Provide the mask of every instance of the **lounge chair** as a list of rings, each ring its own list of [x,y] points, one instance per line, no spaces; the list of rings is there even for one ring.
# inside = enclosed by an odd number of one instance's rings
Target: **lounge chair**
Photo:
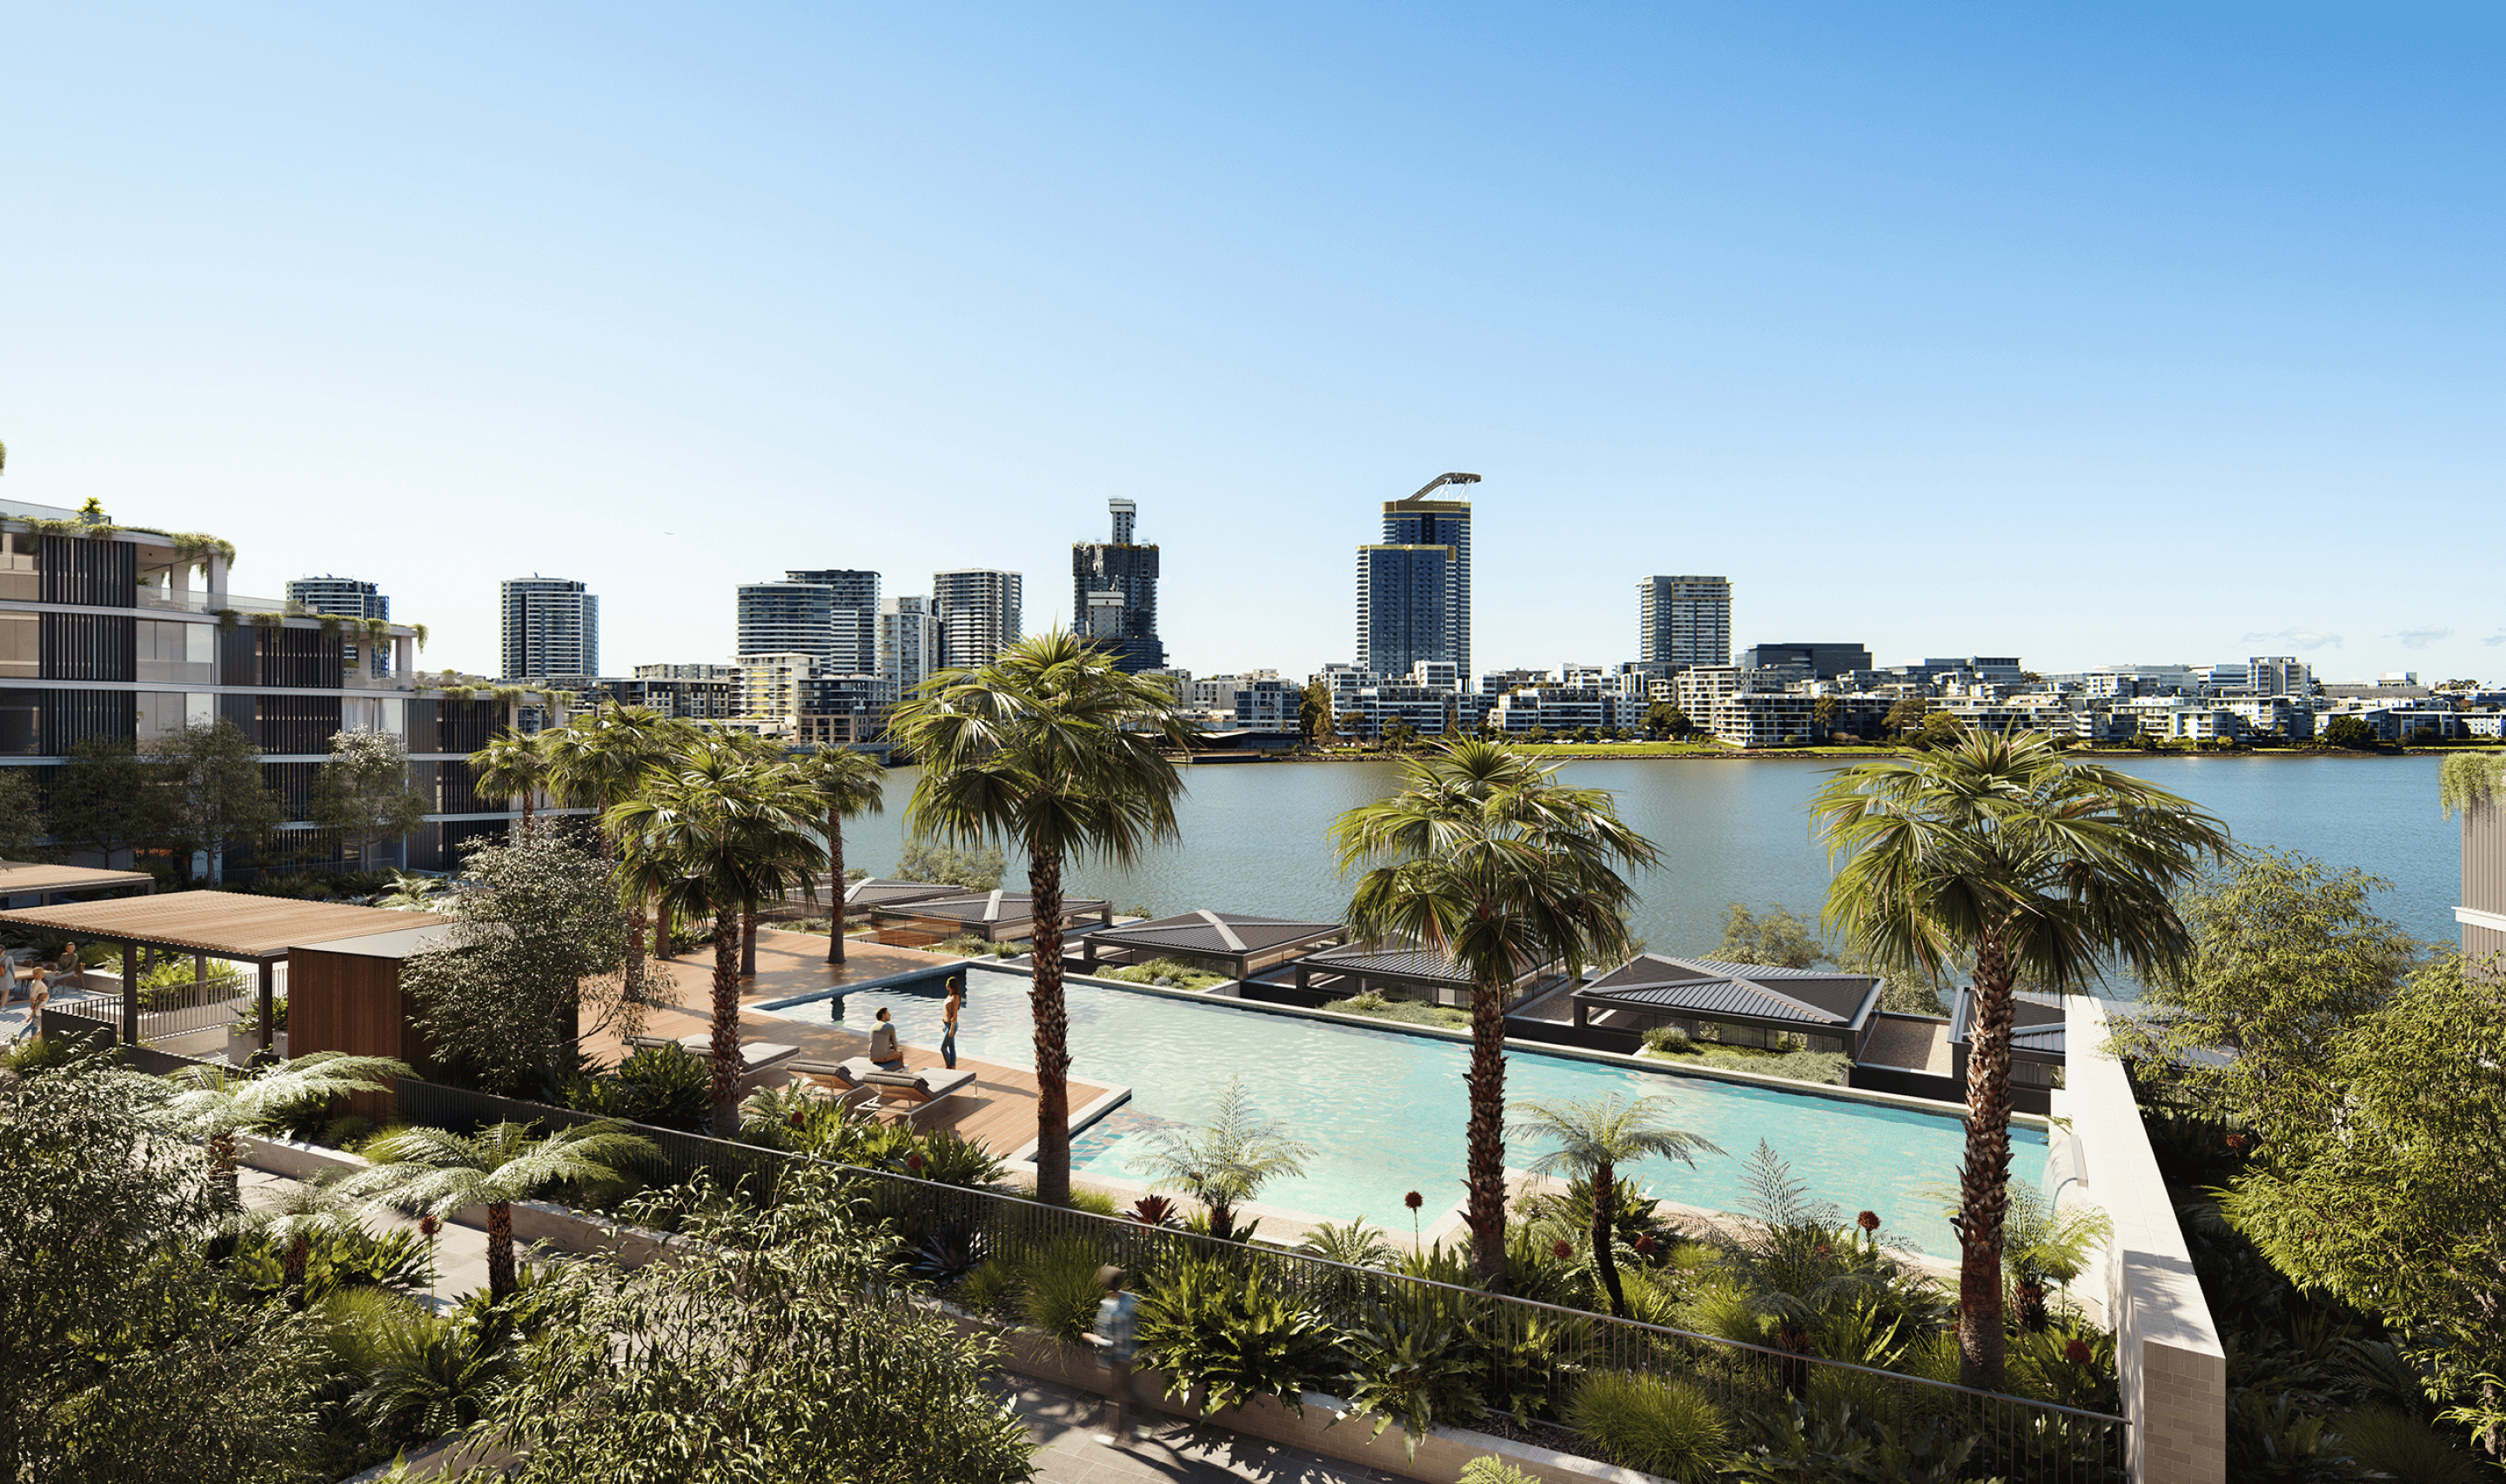
[[[929,1068],[919,1072],[875,1070],[861,1078],[862,1084],[876,1091],[884,1109],[901,1109],[905,1120],[911,1121],[925,1114],[931,1109],[972,1087],[978,1078],[971,1069]]]
[[[819,1059],[798,1058],[783,1065],[783,1070],[799,1075],[831,1078],[845,1083],[848,1087],[861,1085],[865,1078],[883,1069],[880,1064],[870,1061],[867,1057],[852,1057],[838,1063]]]
[[[626,1037],[626,1043],[629,1054],[642,1050],[653,1049],[681,1044],[675,1038],[637,1035]]]

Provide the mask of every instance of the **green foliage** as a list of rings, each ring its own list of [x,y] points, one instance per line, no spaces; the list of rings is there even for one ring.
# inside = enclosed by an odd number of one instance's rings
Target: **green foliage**
[[[398,736],[372,729],[348,729],[332,736],[329,757],[317,767],[312,794],[312,820],[326,828],[335,829],[359,843],[359,865],[365,865],[374,844],[403,837],[416,829],[431,806],[429,799],[410,783],[407,748]]]
[[[1847,1400],[1838,1399],[1741,1414],[1736,1455],[1725,1463],[1722,1479],[1785,1484],[1813,1479],[1828,1484],[1956,1484],[1969,1476],[1968,1461],[1982,1437],[1945,1418],[1917,1414],[1896,1427]]]
[[[1495,1455],[1485,1455],[1466,1463],[1457,1477],[1457,1484],[1542,1484],[1542,1480],[1506,1462]]]
[[[428,1288],[432,1259],[426,1240],[409,1228],[394,1228],[377,1235],[354,1223],[322,1228],[311,1233],[303,1281],[304,1301],[318,1305],[334,1294],[363,1290],[411,1295]],[[282,1295],[282,1241],[255,1233],[240,1241],[229,1264],[229,1279],[239,1295],[256,1300],[275,1299]]]
[[[1470,1011],[1460,1008],[1368,992],[1348,999],[1327,1003],[1322,1007],[1336,1012],[1365,1015],[1397,1023],[1422,1025],[1450,1029],[1465,1029],[1471,1025]]]
[[[1476,1417],[1482,1404],[1482,1375],[1485,1356],[1462,1320],[1448,1304],[1432,1299],[1405,1299],[1391,1305],[1368,1305],[1347,1336],[1349,1401],[1352,1414],[1374,1418],[1371,1436],[1379,1437],[1388,1426],[1401,1425],[1410,1456],[1414,1458],[1418,1441],[1438,1426],[1452,1426]]]
[[[41,823],[63,846],[110,855],[132,846],[157,842],[167,834],[171,822],[166,795],[156,787],[158,766],[130,741],[109,738],[88,738],[73,745],[70,760],[58,769],[53,781],[49,814],[39,821],[21,820],[19,824]],[[30,789],[33,780],[22,770],[10,770],[10,776]],[[30,810],[34,799],[30,791],[25,801]]]
[[[264,785],[260,749],[233,723],[222,718],[214,722],[190,725],[150,741],[143,750],[160,787],[158,799],[166,809],[158,838],[172,851],[185,882],[190,880],[194,855],[205,852],[211,857],[213,875],[228,842],[267,834],[285,820],[288,810]]]
[[[1338,1375],[1342,1362],[1334,1327],[1308,1305],[1274,1289],[1263,1265],[1239,1265],[1205,1256],[1189,1256],[1169,1266],[1141,1300],[1137,1318],[1139,1341],[1151,1363],[1170,1371],[1169,1396],[1181,1397],[1201,1387],[1203,1419],[1266,1395],[1302,1416],[1302,1393]]]
[[[1680,1027],[1658,1027],[1644,1032],[1642,1039],[1643,1047],[1650,1052],[1682,1055],[1690,1053],[1695,1045],[1688,1032]]]
[[[638,1048],[608,1073],[567,1075],[558,1086],[563,1107],[599,1115],[693,1132],[703,1132],[711,1112],[710,1072],[707,1063],[675,1043]]]
[[[2375,1475],[2420,1484],[2478,1484],[2482,1479],[2494,1480],[2498,1474],[2414,1415],[2393,1407],[2371,1405],[2353,1410],[2334,1421],[2337,1451],[2347,1456],[2353,1465]]]
[[[1567,1423],[1593,1441],[1609,1459],[1625,1466],[1666,1477],[1695,1478],[1717,1466],[1726,1456],[1729,1429],[1718,1408],[1690,1383],[1605,1370],[1589,1373],[1575,1391],[1567,1412]]]
[[[1231,1077],[1218,1101],[1216,1114],[1207,1124],[1193,1128],[1162,1130],[1152,1136],[1147,1161],[1157,1188],[1189,1192],[1207,1207],[1212,1234],[1224,1240],[1232,1237],[1234,1207],[1248,1201],[1268,1184],[1299,1175],[1314,1151],[1311,1146],[1289,1137],[1283,1125],[1261,1117],[1242,1077]]]
[[[1197,991],[1209,989],[1230,981],[1231,976],[1197,968],[1176,960],[1161,958],[1142,965],[1101,968],[1096,972],[1099,976],[1137,983],[1174,987]]]
[[[1828,946],[1812,932],[1810,924],[1782,906],[1771,906],[1762,917],[1737,901],[1727,903],[1723,937],[1708,957],[1721,962],[1793,969],[1809,969],[1829,959]]]
[[[1325,1222],[1315,1227],[1299,1243],[1298,1251],[1326,1260],[1357,1267],[1386,1268],[1395,1260],[1398,1252],[1381,1229],[1370,1227],[1362,1219],[1343,1225]]]
[[[341,1291],[320,1305],[331,1344],[341,1365],[356,1378],[344,1409],[369,1430],[374,1442],[383,1447],[404,1447],[449,1434],[477,1424],[510,1373],[509,1325],[491,1311],[471,1311],[438,1317],[413,1303],[374,1290]]]
[[[39,859],[44,850],[43,839],[55,829],[45,813],[31,768],[0,769],[0,860],[24,862]],[[54,789],[57,796],[60,787],[57,773]]]
[[[1097,1248],[1080,1239],[1066,1239],[1043,1246],[1011,1264],[1020,1308],[1027,1325],[1069,1344],[1082,1344],[1093,1330],[1096,1312],[1105,1292],[1096,1276],[1105,1259]]]
[[[2455,753],[2444,759],[2439,768],[2440,804],[2447,819],[2494,803],[2506,793],[2506,753],[2491,752],[2484,753]]]
[[[918,837],[907,841],[893,879],[957,885],[973,892],[998,889],[1007,869],[1005,856],[999,849],[986,846],[961,850],[956,847]]]
[[[2338,749],[2357,751],[2371,750],[2378,746],[2379,741],[2373,724],[2363,718],[2352,715],[2335,716],[2321,730],[2320,737],[2325,744]]]

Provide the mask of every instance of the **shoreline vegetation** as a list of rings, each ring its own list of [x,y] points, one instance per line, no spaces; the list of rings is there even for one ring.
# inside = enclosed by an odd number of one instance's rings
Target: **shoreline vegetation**
[[[1512,743],[1508,744],[1525,756],[1546,760],[1786,760],[1841,759],[1869,760],[1921,756],[1926,748],[1881,744],[1841,745],[1741,749],[1715,743]],[[2441,745],[2381,745],[2367,749],[2348,749],[2313,744],[2262,747],[2093,746],[2065,749],[2067,757],[2119,759],[2161,759],[2186,757],[2315,758],[2390,759],[2398,757],[2506,754],[2506,741]],[[1317,763],[1384,761],[1410,755],[1401,749],[1344,747],[1319,751],[1302,748],[1260,758],[1265,762]],[[1424,738],[1412,751],[1432,745]]]

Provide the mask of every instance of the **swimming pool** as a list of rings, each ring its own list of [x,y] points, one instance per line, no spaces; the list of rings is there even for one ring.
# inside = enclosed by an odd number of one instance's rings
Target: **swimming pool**
[[[1145,1180],[1147,1140],[1159,1129],[1206,1121],[1230,1075],[1242,1074],[1257,1107],[1316,1148],[1305,1175],[1264,1188],[1261,1203],[1407,1230],[1406,1191],[1423,1191],[1430,1214],[1449,1208],[1463,1195],[1466,1043],[1260,1011],[1224,1001],[1204,1003],[1071,982],[1066,987],[1074,1078],[1133,1088],[1131,1099],[1074,1137],[1073,1169]],[[1815,1196],[1848,1213],[1874,1209],[1891,1232],[1931,1254],[1953,1259],[1957,1248],[1937,1204],[1915,1192],[1955,1183],[1964,1146],[1957,1115],[1620,1067],[1515,1046],[1508,1048],[1508,1101],[1592,1098],[1609,1092],[1672,1098],[1674,1125],[1703,1135],[1726,1152],[1700,1155],[1696,1169],[1651,1160],[1629,1172],[1656,1197],[1717,1211],[1739,1204],[1741,1162],[1763,1138]],[[1027,977],[970,967],[958,1039],[960,1054],[1005,1065],[1033,1067]],[[794,1004],[774,1013],[867,1030],[877,1009],[886,1007],[907,1044],[938,1046],[941,974],[831,1000]],[[2048,1148],[2042,1129],[2013,1127],[2013,1181],[2041,1188]],[[1526,1166],[1539,1148],[1509,1140],[1508,1165]]]

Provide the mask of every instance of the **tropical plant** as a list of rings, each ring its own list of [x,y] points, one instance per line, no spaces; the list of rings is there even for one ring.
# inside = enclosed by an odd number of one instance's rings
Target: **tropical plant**
[[[340,1184],[342,1199],[361,1199],[445,1219],[471,1206],[486,1208],[487,1262],[490,1297],[501,1301],[517,1289],[511,1205],[557,1184],[603,1184],[621,1182],[620,1166],[652,1157],[653,1146],[612,1121],[582,1125],[535,1136],[532,1126],[505,1121],[469,1136],[430,1127],[411,1127],[376,1141],[367,1148],[374,1165]]]
[[[225,847],[231,841],[258,836],[277,828],[288,812],[264,784],[260,749],[232,722],[221,718],[211,723],[192,724],[147,742],[142,753],[159,767],[158,776],[167,813],[162,833],[186,885],[192,881],[194,856],[206,855],[211,881],[222,879]]]
[[[1387,1268],[1397,1259],[1398,1252],[1382,1229],[1371,1227],[1361,1219],[1344,1225],[1326,1222],[1317,1225],[1299,1242],[1298,1251],[1333,1262],[1363,1268]]]
[[[2225,826],[2185,799],[2098,764],[2071,760],[2041,733],[1991,734],[1961,727],[1951,745],[1918,756],[1862,764],[1837,774],[1813,798],[1811,830],[1843,865],[1831,883],[1825,921],[1877,960],[1935,976],[1955,961],[1973,965],[1967,1150],[1961,1174],[1961,1377],[1968,1385],[1999,1387],[2004,1347],[2002,1255],[2010,1162],[2010,1046],[2020,979],[2066,994],[2099,978],[2111,963],[2149,976],[2173,971],[2191,955],[2192,937],[2169,897],[2208,858],[2224,858],[2233,850]]]
[[[634,795],[644,779],[694,744],[691,728],[652,710],[614,702],[559,728],[539,734],[550,790],[571,805],[593,809],[600,821],[603,859],[620,864],[620,890],[627,901],[629,918],[628,989],[631,997],[641,1000],[648,906],[658,896],[662,882],[654,872],[667,868],[648,856],[639,860],[625,852],[607,813]],[[666,922],[656,943],[657,957],[672,957]]]
[[[605,818],[620,840],[630,882],[654,885],[665,919],[683,914],[713,921],[712,1039],[714,1132],[726,1138],[737,1129],[736,1086],[741,1065],[738,1033],[740,919],[760,902],[794,888],[811,890],[825,855],[812,830],[814,802],[782,768],[762,765],[729,747],[709,747],[648,779],[643,793],[612,807]]]
[[[493,737],[467,760],[475,791],[484,795],[520,802],[520,826],[526,829],[532,824],[540,795],[549,787],[551,770],[549,753],[543,740],[554,733],[527,734],[506,730]]]
[[[1374,1418],[1370,1436],[1378,1438],[1394,1423],[1403,1428],[1408,1455],[1414,1459],[1418,1442],[1439,1426],[1451,1426],[1476,1418],[1482,1406],[1486,1352],[1474,1340],[1465,1319],[1449,1304],[1433,1301],[1406,1300],[1366,1306],[1346,1338],[1350,1414]]]
[[[410,781],[407,748],[398,736],[370,728],[340,731],[331,738],[330,755],[315,772],[311,819],[326,828],[338,830],[358,843],[358,868],[367,868],[375,843],[403,838],[417,828],[433,805]]]
[[[1719,1410],[1698,1388],[1683,1380],[1662,1379],[1615,1370],[1589,1372],[1576,1388],[1566,1413],[1567,1423],[1593,1442],[1613,1463],[1667,1478],[1701,1478],[1721,1464],[1727,1452],[1728,1427]]]
[[[1314,1148],[1289,1136],[1284,1126],[1261,1116],[1240,1075],[1230,1078],[1207,1123],[1187,1129],[1162,1129],[1152,1136],[1146,1161],[1156,1188],[1188,1191],[1207,1208],[1211,1235],[1223,1240],[1233,1240],[1235,1210],[1270,1183],[1301,1174]]]
[[[860,814],[883,812],[884,768],[872,755],[844,747],[822,745],[798,759],[794,764],[803,788],[816,796],[823,811],[832,897],[828,963],[844,963],[845,872],[842,832],[844,820]]]
[[[1333,829],[1342,872],[1361,871],[1345,920],[1361,941],[1411,941],[1448,955],[1473,981],[1467,1175],[1469,1223],[1483,1278],[1501,1283],[1505,1225],[1503,1016],[1512,986],[1523,971],[1555,963],[1618,962],[1629,940],[1625,917],[1635,897],[1620,871],[1656,861],[1654,844],[1619,819],[1608,793],[1557,784],[1554,767],[1541,767],[1500,744],[1465,740],[1402,762],[1399,794],[1342,814]]]
[[[308,1100],[327,1104],[353,1093],[385,1091],[385,1079],[412,1075],[410,1067],[393,1059],[325,1050],[251,1072],[203,1063],[183,1067],[165,1077],[173,1091],[149,1115],[154,1124],[204,1141],[209,1174],[230,1211],[241,1209],[237,1182],[238,1135],[265,1128]]]
[[[571,1075],[559,1086],[564,1107],[598,1115],[694,1132],[703,1132],[711,1116],[711,1073],[704,1061],[675,1043],[636,1049],[609,1073]],[[813,1097],[810,1101],[825,1109],[833,1106]],[[778,1121],[789,1114],[778,1110]]]
[[[476,1425],[511,1371],[508,1326],[489,1315],[433,1315],[412,1302],[372,1289],[338,1292],[321,1306],[333,1348],[344,1368],[361,1381],[345,1405],[385,1445],[405,1445],[445,1436]]]
[[[999,887],[1006,872],[1006,859],[998,848],[984,847],[962,850],[926,839],[908,839],[894,873],[898,880],[958,885],[970,891],[986,892]]]
[[[1268,1396],[1300,1416],[1304,1391],[1339,1375],[1342,1360],[1333,1325],[1307,1304],[1277,1290],[1262,1265],[1238,1266],[1214,1256],[1195,1255],[1171,1264],[1140,1301],[1137,1319],[1138,1341],[1150,1363],[1169,1371],[1168,1396],[1184,1397],[1199,1390],[1202,1419]]]
[[[1040,1197],[1065,1201],[1069,1191],[1068,1019],[1062,989],[1062,883],[1065,865],[1094,859],[1128,866],[1152,842],[1175,835],[1174,802],[1184,785],[1166,751],[1182,747],[1190,733],[1172,690],[1161,680],[1123,673],[1108,653],[1058,629],[1013,644],[985,666],[939,671],[893,716],[890,732],[922,765],[911,805],[911,833],[967,847],[994,838],[1024,848],[1031,903],[1038,1137],[1034,1154]]]
[[[1611,1093],[1593,1099],[1517,1104],[1513,1138],[1542,1141],[1554,1145],[1526,1167],[1540,1175],[1568,1171],[1588,1182],[1591,1220],[1587,1233],[1592,1259],[1612,1313],[1623,1317],[1629,1312],[1616,1262],[1618,1169],[1649,1157],[1674,1159],[1693,1167],[1696,1151],[1723,1152],[1704,1137],[1668,1126],[1670,1100],[1665,1097],[1628,1098]]]

